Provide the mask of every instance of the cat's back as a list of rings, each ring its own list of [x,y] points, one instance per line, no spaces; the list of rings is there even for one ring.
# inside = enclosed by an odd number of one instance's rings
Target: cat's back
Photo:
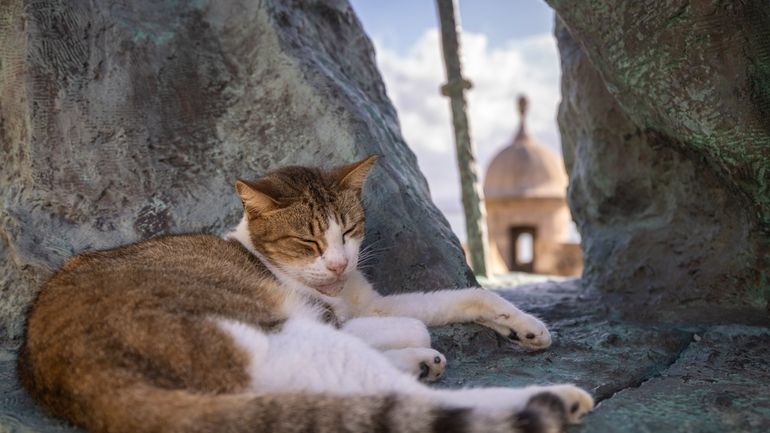
[[[119,298],[126,302],[133,298],[144,298],[148,300],[162,298],[169,307],[185,298],[194,298],[206,303],[229,296],[261,297],[273,279],[262,263],[237,243],[225,241],[211,235],[193,234],[164,236],[107,250],[84,253],[71,258],[46,282],[33,306],[33,311],[60,297],[68,298],[73,303],[76,299],[94,304],[95,299],[88,302],[87,298]]]
[[[206,234],[183,234],[181,235],[166,235],[110,249],[83,253],[67,259],[60,269],[49,281],[46,285],[65,283],[70,279],[90,275],[96,276],[102,273],[151,272],[161,269],[170,277],[180,271],[196,274],[215,274],[224,270],[254,274],[266,274],[263,264],[239,244]]]
[[[46,389],[80,389],[84,371],[97,371],[121,365],[159,385],[204,390],[219,389],[225,382],[234,387],[241,382],[242,360],[231,354],[221,359],[198,359],[196,348],[206,346],[214,348],[213,353],[229,354],[233,351],[213,327],[211,319],[227,318],[264,327],[282,321],[280,288],[264,265],[239,244],[207,235],[170,235],[103,251],[90,252],[70,258],[44,285],[28,312],[25,343],[19,361],[19,373],[27,388],[44,401],[53,394]],[[220,370],[231,379],[187,374],[193,364],[196,370],[205,370],[210,362],[209,371]],[[51,398],[52,405],[60,400]]]
[[[104,317],[131,313],[131,307],[138,311],[156,308],[189,315],[202,314],[231,316],[233,307],[242,304],[241,312],[254,315],[277,307],[280,294],[274,278],[259,260],[237,243],[202,234],[164,236],[107,250],[86,253],[70,258],[44,285],[30,311],[30,321],[38,314],[61,316],[78,316],[85,320],[98,316]]]

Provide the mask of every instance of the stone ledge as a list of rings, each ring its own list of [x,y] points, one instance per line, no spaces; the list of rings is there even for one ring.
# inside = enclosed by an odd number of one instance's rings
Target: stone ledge
[[[633,388],[625,389],[600,404],[596,411],[585,419],[584,425],[577,432],[605,432],[616,431],[620,427],[626,432],[697,432],[701,433],[744,432],[770,432],[770,372],[766,364],[770,358],[770,329],[745,326],[716,326],[707,330],[687,347],[673,364],[659,375]]]
[[[581,288],[575,281],[539,283],[501,291],[502,296],[549,322],[554,336],[554,344],[547,351],[529,352],[518,348],[492,331],[477,325],[452,325],[433,329],[433,345],[447,355],[449,368],[437,387],[506,386],[571,382],[591,390],[599,403],[597,410],[586,418],[581,426],[570,430],[576,432],[671,432],[716,433],[729,432],[762,433],[770,431],[770,372],[766,366],[770,355],[770,328],[733,325],[703,327],[686,327],[632,323],[615,319],[592,291]],[[14,371],[16,345],[6,343],[0,347],[0,431],[27,433],[73,433],[79,431],[45,415],[19,387]]]

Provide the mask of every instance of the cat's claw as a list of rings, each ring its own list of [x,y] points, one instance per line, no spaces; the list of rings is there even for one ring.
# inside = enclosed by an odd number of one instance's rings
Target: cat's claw
[[[498,317],[494,322],[495,326],[500,328],[499,332],[510,340],[521,346],[532,349],[544,349],[550,346],[552,342],[550,333],[545,325],[538,319],[532,316],[525,314],[521,314],[515,321],[503,315]]]
[[[543,329],[539,330],[538,335],[533,332],[527,332],[522,338],[515,330],[511,330],[507,337],[509,339],[524,346],[532,348],[544,348],[549,346],[551,342],[550,338],[550,334],[543,324]]]
[[[503,336],[521,346],[531,349],[544,349],[550,346],[552,341],[550,333],[544,323],[535,317],[519,310],[514,306],[502,298],[494,297],[490,313],[476,320],[476,322],[485,326],[491,328]]]

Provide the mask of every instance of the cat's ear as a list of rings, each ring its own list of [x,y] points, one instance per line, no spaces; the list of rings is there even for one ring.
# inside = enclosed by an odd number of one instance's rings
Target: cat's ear
[[[340,185],[345,188],[361,190],[363,187],[366,179],[374,164],[380,156],[377,155],[371,155],[360,161],[347,165],[339,167],[334,170],[335,175],[338,177]]]
[[[278,202],[269,195],[259,190],[253,185],[241,180],[237,180],[235,185],[242,202],[246,211],[250,213],[259,214],[267,212],[278,208]]]

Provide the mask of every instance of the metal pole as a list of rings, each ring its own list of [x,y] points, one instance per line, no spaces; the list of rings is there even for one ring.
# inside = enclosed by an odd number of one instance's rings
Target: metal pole
[[[469,126],[466,109],[465,91],[471,88],[471,83],[462,77],[460,57],[460,45],[458,34],[460,27],[456,12],[457,8],[456,0],[436,0],[441,30],[443,55],[448,82],[441,88],[442,95],[450,97],[457,158],[460,176],[462,202],[464,207],[468,248],[473,270],[476,275],[487,277],[487,266],[488,242],[485,210],[483,200],[483,193],[479,185],[477,167],[474,154],[474,148],[470,139]]]

